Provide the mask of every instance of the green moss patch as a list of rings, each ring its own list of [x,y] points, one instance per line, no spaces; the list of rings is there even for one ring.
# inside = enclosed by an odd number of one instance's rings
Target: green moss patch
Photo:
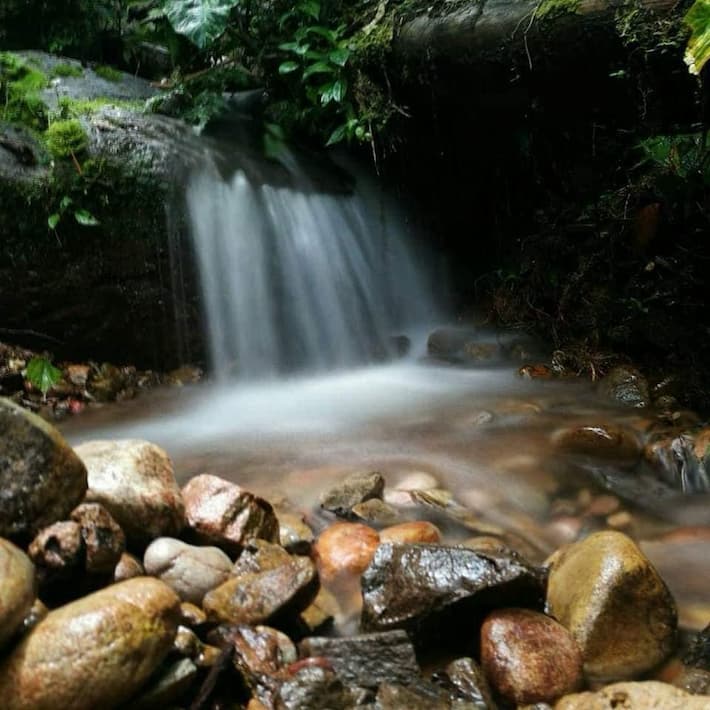
[[[49,126],[45,133],[45,139],[47,147],[51,154],[56,158],[66,158],[82,154],[88,148],[88,138],[85,131],[79,120],[75,119],[64,120],[56,121]]]
[[[22,59],[11,53],[0,53],[0,121],[16,124],[23,124],[35,130],[44,130],[47,126],[47,114],[46,107],[38,93],[48,85],[48,79],[45,74],[29,65]]]
[[[78,66],[65,63],[57,64],[52,70],[51,76],[54,78],[63,78],[76,77],[78,78],[83,76],[83,70]]]
[[[122,73],[114,68],[107,66],[101,65],[94,68],[94,72],[101,78],[105,80],[114,83],[119,83],[122,79]]]

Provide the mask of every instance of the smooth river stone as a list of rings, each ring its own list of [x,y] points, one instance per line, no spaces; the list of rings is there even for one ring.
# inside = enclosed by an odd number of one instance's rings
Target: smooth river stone
[[[201,547],[190,545],[173,538],[159,538],[151,543],[145,553],[143,563],[147,573],[157,577],[170,586],[180,597],[184,601],[201,604],[205,594],[227,580],[232,568],[232,562],[226,554],[216,547]]]
[[[170,651],[177,630],[180,600],[169,587],[158,580],[142,577],[116,584],[50,612],[0,664],[0,696],[3,710],[55,710],[62,708],[77,710],[110,709],[126,701],[140,689]]]
[[[368,566],[380,542],[379,534],[374,529],[359,523],[335,523],[321,533],[314,546],[314,551],[320,575],[325,583],[330,583],[339,578],[355,577],[360,575]]]
[[[87,488],[87,472],[85,466],[60,434],[57,429],[36,415],[23,409],[8,399],[0,398],[0,536],[12,538],[26,538],[34,535],[42,528],[67,517],[68,513],[82,500]]]
[[[582,682],[582,658],[578,645],[567,630],[553,619],[541,613],[523,609],[504,609],[490,613],[481,627],[481,661],[486,676],[502,697],[516,705],[523,705],[544,702],[551,702],[579,688]]]
[[[554,710],[708,710],[710,706],[710,696],[693,696],[674,686],[656,681],[618,683],[604,687],[596,693],[586,692],[565,696],[554,705]]]
[[[22,625],[25,617],[33,606],[36,591],[34,566],[24,552],[8,541],[0,538],[0,649],[7,641]]]
[[[158,446],[144,440],[120,440],[116,441],[93,441],[82,444],[75,449],[88,470],[89,489],[86,496],[87,501],[100,503],[109,511],[124,531],[129,542],[144,545],[157,537],[175,535],[183,528],[185,520],[183,503],[180,491],[175,479],[172,463],[166,452]]]
[[[547,597],[547,607],[550,613],[572,633],[582,651],[585,673],[590,680],[606,681],[631,679],[661,663],[675,649],[677,614],[672,596],[658,573],[634,542],[624,534],[612,530],[594,534],[555,553],[549,560],[550,568]]]

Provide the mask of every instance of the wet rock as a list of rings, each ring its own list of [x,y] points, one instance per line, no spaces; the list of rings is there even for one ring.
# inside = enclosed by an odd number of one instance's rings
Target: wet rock
[[[683,657],[683,664],[689,667],[697,668],[710,671],[710,625],[708,625],[694,637],[688,649]]]
[[[433,524],[427,521],[411,521],[388,527],[380,531],[380,542],[401,543],[436,543],[440,542],[442,538],[440,530]]]
[[[322,532],[318,538],[314,547],[314,552],[320,574],[325,583],[329,583],[341,577],[361,575],[370,562],[380,541],[378,533],[370,527],[357,523],[335,523]]]
[[[455,362],[459,362],[462,358],[463,350],[467,343],[475,344],[475,331],[471,329],[452,327],[440,327],[435,330],[428,336],[427,345],[427,351],[430,356],[441,359]]]
[[[481,667],[472,658],[464,657],[455,660],[448,664],[443,672],[435,674],[436,681],[447,691],[452,702],[459,701],[467,703],[472,710],[495,710],[495,705],[487,679]]]
[[[140,561],[132,555],[124,552],[121,556],[114,570],[114,582],[119,582],[136,577],[145,575],[145,571]]]
[[[227,580],[232,568],[232,562],[226,554],[216,547],[201,547],[193,546],[176,539],[167,537],[154,540],[145,551],[143,563],[147,573],[160,579],[173,589],[183,601],[201,604],[205,594]]]
[[[0,664],[0,694],[4,710],[54,710],[61,707],[78,710],[115,707],[129,698],[143,685],[169,652],[176,633],[179,601],[170,588],[157,580],[143,577],[113,585],[49,613]]]
[[[706,710],[710,705],[710,697],[701,697],[693,696],[671,685],[655,681],[629,682],[608,685],[595,693],[589,692],[575,694],[564,697],[555,704],[554,710]]]
[[[169,457],[160,447],[142,440],[125,440],[121,441],[96,441],[84,443],[77,447],[76,451],[88,469],[89,490],[86,497],[87,501],[99,503],[107,509],[123,529],[129,542],[144,544],[157,537],[178,534],[184,525],[184,506]]]
[[[323,630],[330,625],[333,620],[339,615],[340,611],[338,601],[334,595],[325,588],[321,587],[312,603],[300,614],[299,620],[308,633],[313,634]]]
[[[282,546],[259,539],[254,539],[247,543],[232,568],[232,575],[237,576],[248,573],[257,573],[275,569],[289,563],[292,558]]]
[[[81,533],[81,528],[79,524],[73,521],[62,521],[43,529],[34,539],[28,549],[29,555],[38,569],[38,577],[41,584],[49,583],[57,579],[66,579],[84,568],[85,556],[85,548]]]
[[[198,383],[202,380],[204,374],[200,367],[186,365],[173,370],[166,375],[165,379],[165,383],[174,386],[181,386]]]
[[[49,612],[49,610],[41,600],[36,599],[28,613],[23,620],[22,627],[22,634],[26,633],[30,631],[41,621],[46,617]]]
[[[486,676],[501,696],[511,703],[521,705],[553,701],[577,689],[582,683],[582,656],[576,642],[562,625],[544,614],[524,609],[505,609],[492,612],[485,620],[481,629],[481,662]]]
[[[543,580],[540,573],[515,554],[504,555],[481,554],[466,548],[419,544],[418,545],[383,543],[378,548],[372,561],[362,576],[363,607],[361,623],[364,630],[381,630],[413,627],[429,620],[438,624],[443,611],[457,617],[458,629],[466,613],[489,608],[492,602],[498,607],[510,603],[540,605],[543,592]]]
[[[190,627],[194,627],[202,625],[208,621],[205,612],[200,607],[188,602],[183,602],[180,606],[180,622]]]
[[[599,383],[599,392],[613,401],[626,406],[640,408],[649,406],[650,402],[649,384],[645,377],[635,368],[628,366],[616,366]]]
[[[191,659],[183,658],[168,665],[154,677],[146,689],[130,702],[130,710],[152,710],[169,707],[183,696],[189,689],[197,677],[198,669]]]
[[[397,522],[400,518],[400,516],[396,509],[389,504],[379,499],[371,499],[352,507],[352,512],[355,517],[367,523],[373,523],[383,525],[390,525]]]
[[[693,695],[710,695],[710,671],[695,667],[684,667],[680,673],[673,681],[673,685]]]
[[[279,523],[271,505],[266,501],[221,478],[207,474],[202,474],[191,479],[183,489],[187,521],[190,528],[202,542],[219,546],[229,551],[239,552],[244,543],[251,539],[258,538],[277,543],[279,539]]]
[[[551,379],[555,374],[554,370],[549,366],[543,363],[538,363],[534,364],[527,364],[518,369],[518,374],[521,378],[530,380],[537,379]]]
[[[300,669],[288,680],[280,686],[275,704],[277,710],[332,710],[349,710],[355,706],[350,690],[345,688],[342,683],[332,671],[318,666],[305,666]]]
[[[320,500],[321,507],[341,517],[352,517],[351,510],[353,506],[368,500],[377,498],[381,500],[385,482],[381,472],[357,472],[350,475],[343,481],[323,494]]]
[[[179,625],[173,644],[173,651],[182,656],[193,659],[197,657],[201,651],[202,643],[196,633],[184,625]],[[182,612],[181,619],[182,621]]]
[[[556,431],[552,438],[552,443],[558,451],[568,454],[599,459],[607,463],[614,463],[621,466],[630,467],[635,466],[641,456],[641,449],[638,441],[633,432],[618,426],[606,424],[591,425],[566,428]]]
[[[81,534],[85,550],[85,565],[86,571],[92,574],[109,574],[114,571],[125,549],[126,542],[124,532],[108,511],[101,505],[97,503],[83,503],[71,512],[71,519],[80,525]]]
[[[276,514],[279,526],[279,543],[288,551],[295,554],[308,554],[315,537],[312,530],[306,523],[303,516],[301,514],[280,509],[276,509]]]
[[[582,652],[586,676],[597,682],[632,678],[656,666],[668,656],[674,648],[677,620],[674,602],[665,584],[649,561],[631,539],[619,532],[607,531],[594,534],[555,553],[550,559],[547,601],[549,612],[572,633]]]
[[[666,482],[686,493],[705,492],[710,490],[710,427],[693,434],[687,432],[676,436],[662,436],[649,441],[643,451],[644,457]]]
[[[85,466],[55,428],[39,417],[29,412],[7,399],[0,398],[0,488],[0,536],[12,538],[27,538],[37,533],[42,528],[64,518],[83,499],[87,486],[87,474]]]
[[[230,579],[215,589],[207,593],[203,601],[203,607],[211,620],[236,624],[261,624],[280,616],[296,615],[310,604],[316,596],[318,588],[318,578],[314,565],[308,558],[294,557],[288,562],[275,569],[257,573],[249,573]]]
[[[0,650],[8,640],[21,626],[32,608],[36,596],[35,577],[35,571],[31,561],[23,551],[8,541],[0,538]]]
[[[421,682],[415,685],[407,687],[398,684],[386,683],[382,684],[377,693],[375,707],[379,710],[448,710],[452,707],[441,691],[432,685]]]
[[[407,474],[397,482],[396,487],[397,490],[411,491],[416,490],[427,490],[440,488],[440,484],[436,477],[427,472],[421,471],[414,471]]]
[[[300,643],[299,650],[301,656],[323,657],[329,661],[337,675],[345,684],[376,688],[384,682],[407,685],[419,679],[420,673],[413,646],[407,634],[403,631],[391,631],[339,638],[319,637],[309,637]]]

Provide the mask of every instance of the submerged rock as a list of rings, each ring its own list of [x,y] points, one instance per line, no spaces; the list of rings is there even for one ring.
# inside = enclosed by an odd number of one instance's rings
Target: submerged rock
[[[675,646],[677,618],[674,601],[662,579],[634,542],[623,533],[608,531],[596,533],[555,553],[550,559],[547,601],[549,612],[567,628],[581,648],[586,676],[594,681],[607,681],[633,678],[659,664],[671,653]]]
[[[159,578],[174,590],[183,601],[201,604],[205,594],[227,580],[232,568],[232,562],[226,554],[216,547],[201,547],[193,546],[173,538],[158,538],[152,542],[146,550],[143,563],[147,573]]]
[[[301,642],[299,649],[302,656],[323,657],[331,664],[338,677],[347,685],[354,685],[364,687],[376,687],[385,682],[406,685],[419,680],[420,672],[413,646],[407,634],[403,631],[390,631],[340,638],[310,637]]]
[[[556,449],[564,453],[596,459],[626,467],[632,467],[639,461],[641,453],[641,447],[633,432],[622,427],[609,424],[596,424],[584,426],[576,426],[559,430],[553,434],[552,442]]]
[[[184,525],[184,507],[181,495],[175,479],[172,463],[164,450],[152,443],[140,440],[123,440],[119,441],[93,441],[82,444],[75,449],[88,469],[89,487],[86,497],[87,501],[100,503],[110,512],[124,531],[129,542],[144,544],[157,537],[178,534]]]
[[[55,710],[59,708],[86,710],[115,707],[128,699],[143,685],[169,652],[176,633],[179,608],[179,600],[169,587],[157,580],[149,578],[138,578],[114,585],[50,612],[0,664],[0,696],[4,710]]]
[[[552,702],[564,695],[574,691],[582,684],[582,656],[576,642],[565,628],[553,619],[540,613],[524,609],[506,609],[492,612],[485,620],[481,630],[481,660],[486,676],[495,688],[507,701],[516,705],[523,705],[541,702]]]
[[[704,697],[693,696],[671,685],[655,681],[618,683],[607,686],[596,692],[586,692],[567,696],[555,703],[554,710],[707,710],[710,706],[710,696]]]
[[[35,600],[35,572],[31,561],[20,549],[8,541],[0,538],[0,650],[8,639],[21,627]]]
[[[340,483],[323,494],[320,501],[321,507],[342,517],[352,517],[352,507],[371,499],[381,499],[383,494],[385,481],[381,473],[377,472],[357,472],[348,476]]]
[[[541,606],[543,592],[543,576],[515,553],[508,556],[483,554],[465,548],[423,544],[401,544],[383,543],[378,548],[372,561],[362,576],[363,606],[361,623],[364,630],[383,630],[397,628],[412,628],[446,611],[455,612],[459,631],[466,614],[510,604]]]
[[[0,489],[0,536],[12,538],[26,538],[35,534],[42,528],[67,517],[69,513],[83,498],[87,488],[87,472],[83,463],[55,428],[39,417],[29,412],[7,399],[0,398]]]
[[[183,488],[183,497],[185,502],[187,522],[190,528],[201,542],[218,545],[230,551],[239,552],[244,544],[251,539],[260,538],[273,542],[279,542],[279,523],[272,507],[268,502],[244,490],[237,485],[216,476],[208,474],[201,474],[191,479]]]

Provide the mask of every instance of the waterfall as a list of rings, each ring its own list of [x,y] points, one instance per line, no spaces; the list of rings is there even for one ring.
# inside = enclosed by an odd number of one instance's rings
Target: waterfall
[[[243,167],[231,171],[227,177],[211,163],[192,173],[186,195],[205,308],[212,367],[217,376],[262,379],[289,372],[335,370],[384,359],[395,354],[394,337],[433,317],[432,283],[411,246],[405,226],[384,203],[372,205],[373,197],[357,187],[350,193],[318,191],[293,160],[289,180],[273,183],[251,177]]]

